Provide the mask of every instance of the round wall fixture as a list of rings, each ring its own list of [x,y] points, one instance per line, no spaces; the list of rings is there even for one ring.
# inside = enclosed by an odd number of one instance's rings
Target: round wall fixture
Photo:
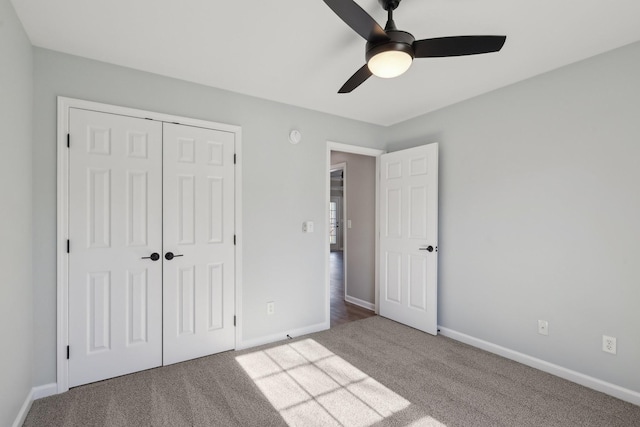
[[[302,137],[302,135],[300,131],[294,129],[293,131],[292,129],[289,135],[289,140],[291,144],[297,144],[301,141]]]

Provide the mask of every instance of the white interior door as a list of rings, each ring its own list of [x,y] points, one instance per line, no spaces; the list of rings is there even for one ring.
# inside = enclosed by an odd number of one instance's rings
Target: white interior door
[[[162,251],[162,123],[78,109],[70,109],[69,195],[69,330],[69,386],[75,386],[162,365],[162,262],[143,258]]]
[[[166,123],[164,123],[164,300],[164,364],[170,364],[218,352],[235,348],[234,317],[235,285],[234,246],[234,133]],[[174,254],[174,259],[166,255],[170,253]]]
[[[437,306],[438,184],[438,143],[381,155],[380,197],[380,315],[434,335],[437,335]]]

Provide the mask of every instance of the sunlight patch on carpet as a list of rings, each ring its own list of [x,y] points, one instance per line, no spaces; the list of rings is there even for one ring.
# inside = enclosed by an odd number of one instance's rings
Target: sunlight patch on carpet
[[[236,357],[238,362],[270,402],[280,413],[289,426],[370,426],[408,407],[411,403],[310,338],[304,340]]]

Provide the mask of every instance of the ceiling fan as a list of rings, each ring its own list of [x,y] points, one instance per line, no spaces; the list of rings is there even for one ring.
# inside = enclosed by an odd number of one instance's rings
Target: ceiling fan
[[[348,25],[366,40],[366,64],[357,71],[340,89],[337,93],[349,93],[355,89],[373,75],[384,78],[396,77],[404,73],[411,65],[414,58],[444,57],[470,55],[487,53],[500,51],[506,40],[506,36],[487,35],[483,36],[464,36],[446,37],[416,40],[412,34],[397,29],[393,19],[393,12],[399,5],[401,0],[378,0],[381,5],[388,13],[388,19],[384,29],[365,11],[353,0],[323,0],[327,5]]]

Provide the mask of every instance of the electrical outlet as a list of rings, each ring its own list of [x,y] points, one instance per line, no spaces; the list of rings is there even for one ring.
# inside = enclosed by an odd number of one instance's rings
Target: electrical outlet
[[[548,327],[548,322],[545,320],[538,320],[538,333],[542,335],[547,335],[549,334]]]
[[[267,314],[269,315],[273,315],[275,312],[275,303],[273,302],[268,302],[267,305]]]
[[[605,352],[613,354],[617,354],[617,344],[616,339],[617,338],[604,335],[603,334],[602,341],[602,350]]]

